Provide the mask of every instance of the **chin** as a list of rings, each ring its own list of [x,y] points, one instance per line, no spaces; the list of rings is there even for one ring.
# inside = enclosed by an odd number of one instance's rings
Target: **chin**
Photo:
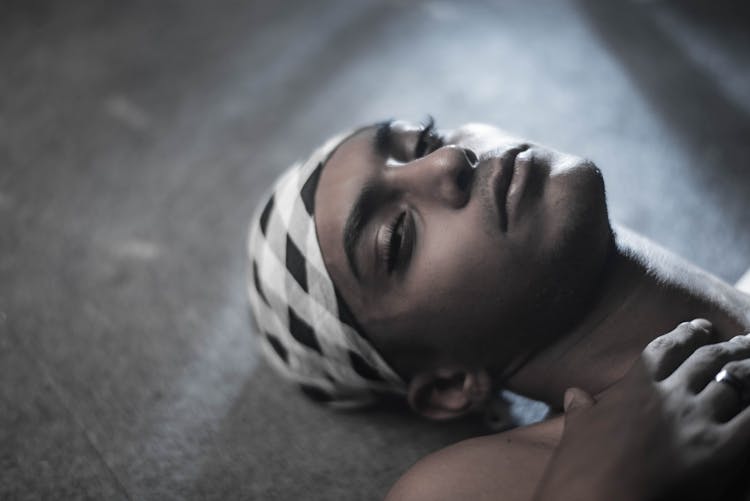
[[[541,295],[537,304],[545,305],[546,316],[564,324],[574,323],[588,306],[599,285],[614,239],[614,235],[608,216],[603,178],[599,169],[591,162],[583,161],[554,175],[546,197],[545,212],[549,222],[545,225],[547,245],[545,256],[550,270],[555,270],[548,277],[547,285],[539,290]]]
[[[606,252],[612,238],[612,231],[607,208],[605,186],[601,171],[590,161],[581,160],[573,166],[554,174],[552,178],[546,206],[547,213],[553,220],[554,235],[552,240],[561,253],[566,254],[580,265],[590,264],[594,265],[601,260],[601,254]]]

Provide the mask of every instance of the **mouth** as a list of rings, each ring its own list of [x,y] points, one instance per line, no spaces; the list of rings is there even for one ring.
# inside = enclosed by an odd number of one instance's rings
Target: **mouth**
[[[522,152],[528,149],[529,145],[523,144],[505,151],[499,159],[499,168],[497,173],[492,180],[495,197],[500,225],[501,232],[507,232],[508,226],[508,211],[507,202],[509,189],[513,180],[516,157]]]

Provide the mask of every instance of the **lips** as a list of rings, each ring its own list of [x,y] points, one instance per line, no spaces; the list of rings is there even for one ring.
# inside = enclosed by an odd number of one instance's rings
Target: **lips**
[[[499,171],[493,180],[494,190],[500,223],[501,231],[506,232],[508,227],[508,215],[507,204],[508,192],[513,179],[516,157],[522,152],[528,149],[528,145],[521,145],[505,151],[499,159]]]

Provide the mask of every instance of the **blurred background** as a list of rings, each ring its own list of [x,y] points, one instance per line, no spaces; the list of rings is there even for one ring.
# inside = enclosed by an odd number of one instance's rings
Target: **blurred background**
[[[750,266],[750,12],[742,1],[487,0],[466,2],[438,0],[197,1],[0,1],[0,499],[378,499],[408,466],[424,454],[482,430],[476,421],[438,427],[397,411],[340,414],[318,407],[273,375],[257,354],[245,298],[245,235],[248,219],[261,194],[280,171],[331,134],[348,127],[390,117],[418,120],[431,112],[443,128],[474,120],[494,123],[524,137],[591,158],[604,170],[612,218],[641,232],[732,283]]]

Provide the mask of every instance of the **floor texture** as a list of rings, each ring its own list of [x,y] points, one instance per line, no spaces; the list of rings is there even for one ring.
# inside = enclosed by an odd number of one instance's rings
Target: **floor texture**
[[[0,499],[215,499],[348,500],[381,498],[398,475],[418,457],[480,430],[477,422],[438,427],[396,411],[338,414],[319,408],[274,376],[257,354],[245,299],[244,239],[248,218],[264,189],[283,168],[331,133],[388,116],[418,120],[431,112],[443,127],[476,120],[498,124],[520,135],[595,159],[605,173],[612,216],[731,282],[750,267],[750,15],[741,1],[508,0],[463,2],[414,0],[214,1],[83,0],[74,2],[0,0]]]

